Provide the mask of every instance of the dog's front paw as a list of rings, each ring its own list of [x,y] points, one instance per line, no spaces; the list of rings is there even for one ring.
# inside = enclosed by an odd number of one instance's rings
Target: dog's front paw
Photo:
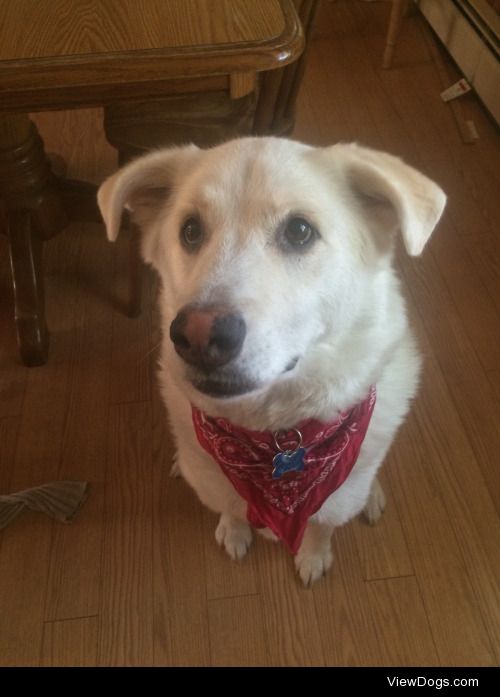
[[[386,498],[378,479],[375,479],[372,484],[371,490],[366,504],[363,513],[370,525],[374,525],[378,521],[385,509],[386,505]]]
[[[216,541],[219,545],[224,547],[229,556],[234,560],[240,560],[246,555],[252,540],[251,528],[247,523],[228,514],[222,514],[215,532]]]
[[[305,587],[311,586],[323,576],[328,570],[332,564],[333,560],[333,556],[329,545],[315,550],[301,548],[295,557],[295,567]]]
[[[321,578],[331,566],[333,560],[333,556],[331,550],[331,541],[332,527],[327,524],[320,524],[315,522],[309,521],[302,540],[299,550],[295,557],[295,566],[303,583],[306,587],[310,586]]]

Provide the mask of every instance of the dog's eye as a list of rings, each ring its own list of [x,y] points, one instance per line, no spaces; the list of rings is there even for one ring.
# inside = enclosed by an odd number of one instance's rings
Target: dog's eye
[[[284,234],[287,243],[295,248],[305,248],[315,240],[316,233],[314,229],[307,220],[299,217],[289,218],[285,225]]]
[[[186,220],[182,226],[180,234],[181,242],[187,249],[192,250],[200,245],[204,236],[203,229],[199,220],[193,217]]]

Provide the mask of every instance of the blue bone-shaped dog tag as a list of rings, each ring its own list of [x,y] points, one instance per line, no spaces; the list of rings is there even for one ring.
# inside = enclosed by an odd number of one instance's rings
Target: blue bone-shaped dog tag
[[[273,465],[272,478],[279,478],[283,475],[291,472],[304,470],[304,463],[303,459],[306,452],[305,448],[300,447],[293,451],[284,451],[277,453],[273,459]]]

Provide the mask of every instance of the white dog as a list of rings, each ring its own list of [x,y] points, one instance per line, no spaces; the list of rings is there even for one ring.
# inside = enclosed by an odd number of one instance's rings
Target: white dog
[[[395,157],[351,144],[317,148],[278,138],[242,138],[205,151],[192,146],[155,151],[129,164],[104,182],[99,192],[99,203],[110,241],[117,238],[123,209],[128,208],[143,232],[143,256],[161,274],[162,349],[160,379],[178,448],[177,467],[205,505],[221,514],[215,537],[232,558],[243,558],[251,542],[251,527],[262,528],[267,537],[280,538],[295,556],[295,565],[305,585],[315,582],[331,565],[331,531],[364,510],[371,523],[377,520],[386,504],[376,474],[417,389],[420,360],[392,264],[395,234],[400,230],[408,254],[419,255],[441,215],[447,198],[436,184]]]

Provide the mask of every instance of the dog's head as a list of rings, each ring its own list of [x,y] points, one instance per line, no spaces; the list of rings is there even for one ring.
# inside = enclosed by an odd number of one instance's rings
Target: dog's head
[[[163,287],[161,300],[166,344],[164,358],[185,384],[194,402],[200,393],[220,400],[264,390],[291,377],[323,347],[345,346],[345,338],[359,327],[375,322],[378,303],[385,303],[382,279],[389,276],[394,236],[400,230],[408,254],[420,255],[444,208],[445,196],[437,185],[393,156],[352,145],[317,148],[278,138],[244,138],[204,151],[192,146],[156,151],[134,161],[104,182],[99,192],[99,203],[110,241],[118,235],[123,208],[128,208],[143,231],[142,242],[143,257],[159,271]]]

